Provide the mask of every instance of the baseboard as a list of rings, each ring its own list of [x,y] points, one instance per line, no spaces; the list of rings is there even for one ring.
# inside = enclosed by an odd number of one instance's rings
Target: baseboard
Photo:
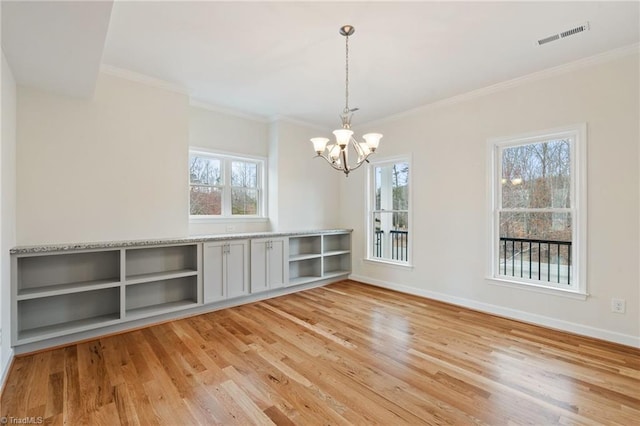
[[[14,359],[14,351],[11,349],[9,352],[9,356],[6,362],[0,370],[0,399],[1,399],[5,389],[6,381],[8,377],[8,374],[12,366]]]
[[[540,315],[509,308],[445,294],[428,290],[420,289],[396,283],[376,279],[360,275],[352,274],[349,279],[360,282],[392,290],[448,303],[471,309],[495,315],[533,324],[607,341],[640,349],[640,337],[619,333]]]

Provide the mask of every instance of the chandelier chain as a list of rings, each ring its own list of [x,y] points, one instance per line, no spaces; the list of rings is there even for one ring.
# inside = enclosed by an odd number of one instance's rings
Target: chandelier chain
[[[349,113],[349,37],[347,34],[345,45],[345,59],[346,57],[345,66],[345,108],[344,113]]]

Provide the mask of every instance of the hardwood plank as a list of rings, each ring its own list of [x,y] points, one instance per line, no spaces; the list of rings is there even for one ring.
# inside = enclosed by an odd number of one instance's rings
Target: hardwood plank
[[[47,424],[111,425],[198,424],[359,424],[401,425],[406,424],[636,424],[640,416],[640,350],[497,317],[443,303],[344,280],[331,285],[94,340],[15,358],[0,400],[0,416],[43,417]]]

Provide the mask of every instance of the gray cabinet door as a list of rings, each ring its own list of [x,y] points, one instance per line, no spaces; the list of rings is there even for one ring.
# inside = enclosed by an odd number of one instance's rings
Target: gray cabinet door
[[[203,249],[203,275],[204,291],[203,298],[205,304],[217,301],[223,300],[227,297],[225,264],[226,262],[226,245],[223,243],[205,243]]]
[[[226,267],[227,297],[232,298],[249,294],[249,248],[247,240],[240,240],[227,242]]]
[[[267,262],[268,246],[269,240],[258,239],[258,240],[251,240],[251,293],[257,293],[265,291],[269,289],[267,278],[267,269],[268,271]]]
[[[272,239],[268,250],[267,263],[268,282],[269,288],[279,288],[284,287],[287,280],[288,264],[288,256],[285,256],[286,244],[286,239]]]
[[[279,238],[277,239],[259,239],[251,240],[251,293],[257,293],[266,291],[272,289],[284,287],[288,276],[288,242],[286,238]]]

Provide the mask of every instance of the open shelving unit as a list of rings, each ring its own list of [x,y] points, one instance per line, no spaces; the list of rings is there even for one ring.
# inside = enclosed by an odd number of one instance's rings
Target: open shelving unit
[[[125,299],[126,303],[125,312],[125,317],[128,319],[144,317],[151,315],[155,315],[161,312],[173,311],[183,309],[197,305],[198,301],[197,296],[197,282],[194,276],[152,281],[127,286]]]
[[[201,279],[200,264],[200,245],[194,243],[159,247],[121,248],[87,251],[40,253],[16,256],[12,259],[13,265],[12,280],[13,304],[12,317],[14,344],[24,344],[112,325],[131,320],[165,313],[197,306],[201,301],[199,285]]]
[[[120,287],[113,287],[94,290],[49,296],[18,301],[18,339],[23,340],[35,339],[45,337],[53,337],[65,334],[70,330],[78,330],[82,331],[117,322],[120,318]]]
[[[198,297],[199,257],[199,245],[195,244],[183,245],[126,249],[124,254],[125,262],[124,274],[125,278],[125,304],[123,316],[128,320],[146,317],[189,308],[197,305],[202,300]]]
[[[329,278],[351,274],[351,234],[341,233],[343,234],[331,234],[323,235],[323,278]]]
[[[299,285],[325,279],[348,275],[351,271],[351,233],[346,232],[342,233],[311,235],[302,235],[289,237],[289,286]]]
[[[184,245],[144,248],[133,248],[125,250],[125,299],[124,319],[136,319],[189,308],[197,305],[200,301],[198,296],[199,256],[199,244],[194,244]]]
[[[120,255],[119,250],[72,254],[64,254],[45,256],[23,257],[17,259],[17,266],[19,271],[17,287],[17,300],[26,300],[59,295],[116,286],[120,285]]]
[[[13,286],[14,297],[12,314],[13,334],[15,340],[27,342],[64,335],[72,331],[83,331],[118,322],[120,318],[120,293],[121,289],[120,268],[120,250],[103,250],[105,251],[39,255],[24,257],[19,257],[13,260],[15,278]]]
[[[129,321],[131,327],[152,322],[154,318],[174,318],[182,312],[203,312],[203,305],[223,303],[232,298],[236,301],[255,299],[254,293],[261,292],[270,296],[293,291],[281,288],[312,283],[322,284],[345,277],[351,272],[351,235],[349,230],[332,230],[307,233],[277,234],[272,237],[214,238],[209,241],[183,241],[133,244],[129,242],[88,245],[14,249],[11,255],[11,306],[12,346],[25,348],[44,347],[47,343],[57,344],[126,328]],[[223,298],[205,297],[205,278],[215,284],[216,273],[222,277]],[[204,258],[205,247],[218,249],[207,262]],[[249,250],[251,243],[254,249],[251,257]],[[255,281],[250,283],[249,270]],[[256,291],[248,292],[253,284]]]
[[[351,252],[351,235],[346,233],[342,234],[328,234],[323,236],[323,256],[338,256],[343,254],[347,254]]]
[[[322,235],[305,235],[303,236],[295,236],[289,237],[289,280],[288,285],[293,286],[315,281],[321,278],[322,272]]]

